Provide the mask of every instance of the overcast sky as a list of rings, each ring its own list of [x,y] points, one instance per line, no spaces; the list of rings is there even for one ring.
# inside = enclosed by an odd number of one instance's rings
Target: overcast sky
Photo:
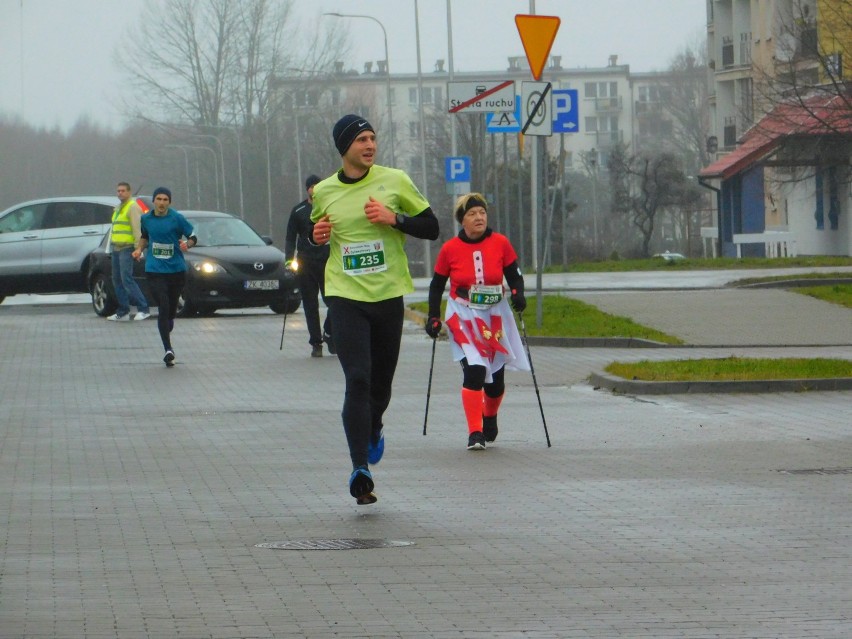
[[[155,0],[0,0],[0,115],[21,117],[37,126],[68,128],[85,116],[102,125],[118,129],[123,121],[112,105],[114,93],[121,90],[121,75],[115,65],[113,52],[120,41],[130,42],[144,3]],[[560,16],[562,22],[550,54],[562,56],[563,67],[605,67],[609,56],[617,53],[619,64],[629,64],[633,71],[664,70],[678,49],[702,36],[706,23],[705,0],[534,0],[535,14]],[[498,70],[507,67],[507,56],[524,54],[513,16],[530,12],[531,0],[451,0],[454,68],[459,71]],[[414,0],[294,0],[297,16],[303,22],[305,37],[310,37],[310,24],[317,20],[338,20],[319,16],[323,11],[369,15],[381,21],[387,31],[391,72],[416,72]],[[438,58],[448,59],[447,0],[419,0],[422,68],[431,73]],[[362,70],[364,62],[385,59],[381,28],[370,20],[348,19],[354,50],[347,67]]]

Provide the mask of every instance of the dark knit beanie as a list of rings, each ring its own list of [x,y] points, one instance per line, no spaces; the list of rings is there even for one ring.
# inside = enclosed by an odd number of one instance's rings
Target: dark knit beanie
[[[353,114],[349,114],[342,117],[335,125],[333,129],[333,137],[335,145],[341,156],[343,156],[357,136],[364,131],[375,131],[368,121],[363,117]]]
[[[471,209],[475,207],[481,207],[487,211],[487,203],[481,195],[477,193],[472,193],[462,205],[458,206],[455,212],[455,218],[460,224],[466,213]]]
[[[172,197],[172,193],[168,188],[164,187],[158,187],[153,191],[152,200],[156,198],[158,195],[163,194],[167,196],[171,203]]]
[[[312,174],[313,175],[308,176],[305,182],[305,188],[308,189],[320,182],[320,178],[316,175]]]

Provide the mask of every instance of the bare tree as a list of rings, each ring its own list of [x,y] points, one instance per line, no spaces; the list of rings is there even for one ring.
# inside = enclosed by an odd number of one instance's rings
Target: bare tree
[[[613,209],[617,212],[629,215],[632,223],[640,231],[642,238],[642,255],[647,258],[651,253],[651,245],[659,215],[669,209],[694,207],[701,195],[697,187],[689,181],[679,165],[678,159],[672,154],[665,152],[653,155],[629,155],[623,145],[617,145],[610,157],[610,179],[613,196]]]
[[[155,121],[187,122],[208,125],[217,125],[231,95],[226,91],[234,85],[228,81],[228,75],[237,65],[237,51],[235,39],[237,4],[224,0],[150,0],[144,7],[139,23],[138,47],[124,47],[117,53],[118,64],[125,70],[133,90],[130,96],[123,96],[128,115]]]
[[[667,97],[665,109],[675,122],[673,129],[674,149],[683,159],[688,174],[695,175],[700,168],[708,164],[707,141],[710,129],[710,119],[705,47],[686,45],[672,60],[667,77],[664,81]]]

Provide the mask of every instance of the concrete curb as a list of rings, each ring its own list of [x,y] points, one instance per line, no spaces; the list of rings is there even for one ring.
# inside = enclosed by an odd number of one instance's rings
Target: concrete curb
[[[802,288],[816,286],[830,286],[852,284],[852,278],[799,278],[801,279],[792,278],[787,280],[781,280],[741,284],[731,283],[730,288],[779,288],[783,289],[790,288]]]
[[[637,395],[697,394],[708,393],[756,393],[852,390],[852,378],[787,379],[779,380],[719,381],[675,381],[657,382],[625,379],[602,372],[596,372],[589,375],[588,382],[596,389],[607,389],[615,393]],[[550,347],[573,348],[698,348],[702,345],[675,345],[635,338],[567,338],[527,336],[527,345]],[[405,317],[421,326],[425,324],[426,316],[422,313],[406,307]],[[443,327],[439,339],[447,339],[446,331]],[[732,348],[715,345],[711,348]]]
[[[852,390],[852,378],[787,379],[779,380],[717,381],[668,381],[660,382],[637,380],[628,380],[602,372],[594,372],[589,377],[589,382],[595,389],[604,388],[616,393],[646,395],[717,393],[754,393]]]

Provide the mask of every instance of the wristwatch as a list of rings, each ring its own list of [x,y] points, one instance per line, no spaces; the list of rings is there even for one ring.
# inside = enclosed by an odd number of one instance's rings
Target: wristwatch
[[[406,217],[404,214],[398,214],[400,213],[396,214],[396,222],[394,226],[395,228],[400,229],[401,229],[404,224]]]

